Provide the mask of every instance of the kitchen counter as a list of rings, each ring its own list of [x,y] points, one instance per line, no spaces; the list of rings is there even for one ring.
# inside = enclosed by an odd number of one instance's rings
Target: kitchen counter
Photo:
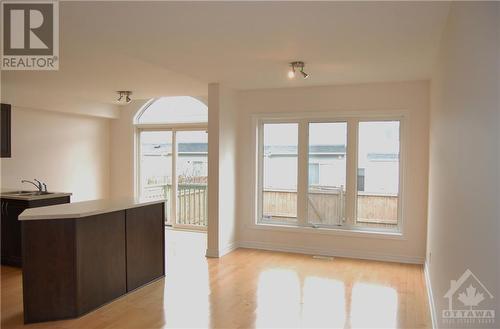
[[[28,209],[19,216],[19,222],[22,226],[23,300],[25,323],[49,321],[78,317],[94,310],[155,280],[163,278],[165,274],[165,251],[164,247],[165,219],[165,211],[164,200],[144,201],[131,198],[96,200]]]
[[[10,194],[12,192],[6,191],[2,191],[0,194],[0,198],[4,199],[17,200],[31,201],[36,200],[40,200],[56,198],[67,197],[72,195],[72,193],[62,192],[51,192],[47,194],[34,195]],[[34,193],[37,191],[28,191]]]
[[[155,204],[164,203],[166,200],[153,200],[155,201],[146,200],[146,201],[134,198],[119,198],[115,199],[103,199],[80,202],[28,209],[21,213],[18,219],[22,221],[31,220],[62,219],[79,218],[128,209],[130,209]]]

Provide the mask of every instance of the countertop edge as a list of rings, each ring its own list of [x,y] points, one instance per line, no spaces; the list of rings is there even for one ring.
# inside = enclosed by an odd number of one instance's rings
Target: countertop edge
[[[54,207],[66,206],[64,208],[71,208],[72,205],[82,204],[78,202],[73,203],[54,205],[42,207],[25,209],[18,217],[18,221],[45,220],[72,219],[76,219],[88,217],[101,214],[136,208],[157,204],[165,203],[165,200],[155,200],[153,201],[146,201],[142,202],[138,201],[134,201],[124,205],[113,205],[99,209],[77,212],[70,214],[66,213],[56,214],[39,214],[41,215],[33,214],[25,214],[25,212],[35,212],[38,210]],[[103,200],[92,200],[96,202]],[[84,201],[89,203],[93,201]]]
[[[71,196],[72,194],[73,193],[65,192],[54,192],[50,194],[49,194],[33,196],[11,195],[5,194],[0,194],[0,199],[13,200],[28,201],[43,200],[62,197]]]

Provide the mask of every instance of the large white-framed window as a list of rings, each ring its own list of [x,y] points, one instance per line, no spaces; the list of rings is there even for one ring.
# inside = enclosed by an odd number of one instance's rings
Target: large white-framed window
[[[298,143],[299,127],[297,123],[292,123],[283,122],[275,123],[269,122],[262,124],[261,128],[262,132],[261,157],[261,170],[262,174],[261,181],[262,190],[261,194],[262,214],[262,221],[286,224],[297,224],[297,220],[298,216],[297,212],[298,152]]]
[[[151,200],[164,199],[166,206],[165,217],[166,224],[178,227],[184,227],[192,229],[206,229],[208,221],[208,153],[207,106],[193,97],[181,96],[183,97],[165,97],[150,101],[138,113],[135,120],[136,152],[136,184],[135,193],[138,198],[145,200]]]
[[[256,135],[256,191],[255,224],[267,227],[272,226],[344,230],[396,234],[402,233],[403,164],[405,112],[394,114],[371,113],[351,115],[319,114],[256,116],[254,120]]]

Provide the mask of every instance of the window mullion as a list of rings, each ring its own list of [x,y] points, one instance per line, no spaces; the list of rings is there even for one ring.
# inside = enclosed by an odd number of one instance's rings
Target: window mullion
[[[264,172],[264,137],[264,130],[263,123],[259,121],[257,131],[257,146],[258,144],[257,153],[258,157],[257,158],[257,179],[256,183],[258,187],[258,195],[257,212],[258,216],[257,221],[261,221],[264,217],[263,210],[263,196],[264,190],[263,192],[264,184],[263,186],[264,178],[263,180]]]
[[[177,210],[178,202],[177,193],[178,189],[177,182],[178,181],[177,176],[176,170],[177,166],[177,149],[176,132],[174,129],[172,132],[172,161],[171,165],[172,171],[172,186],[170,195],[171,201],[170,217],[172,225],[177,225]]]
[[[298,224],[301,226],[307,226],[307,212],[308,174],[308,121],[306,120],[299,121],[298,146],[298,170],[297,193],[297,214]]]
[[[358,119],[348,119],[347,144],[346,175],[347,173],[346,182],[346,198],[344,214],[345,218],[344,224],[349,226],[355,224],[356,210],[357,181],[357,159],[358,137],[357,139],[358,131]]]
[[[135,181],[136,185],[135,194],[138,198],[142,198],[143,196],[143,189],[141,177],[141,170],[143,170],[141,167],[141,160],[142,146],[141,148],[142,129],[137,128],[135,137],[136,136],[135,144],[136,160],[135,158],[136,164],[136,168],[137,168],[136,172]]]

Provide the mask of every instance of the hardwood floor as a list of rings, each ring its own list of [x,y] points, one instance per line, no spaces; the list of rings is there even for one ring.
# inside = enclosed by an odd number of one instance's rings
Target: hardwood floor
[[[188,328],[212,327],[223,328],[283,327],[388,328],[431,328],[422,266],[338,258],[331,260],[320,260],[304,255],[240,249],[220,259],[208,259],[204,257],[205,247],[205,234],[189,232],[166,230],[167,261],[166,278],[155,282],[78,319],[35,324],[23,326],[21,270],[9,267],[1,267],[1,328],[57,329],[76,328],[94,329],[153,328],[181,327]]]

